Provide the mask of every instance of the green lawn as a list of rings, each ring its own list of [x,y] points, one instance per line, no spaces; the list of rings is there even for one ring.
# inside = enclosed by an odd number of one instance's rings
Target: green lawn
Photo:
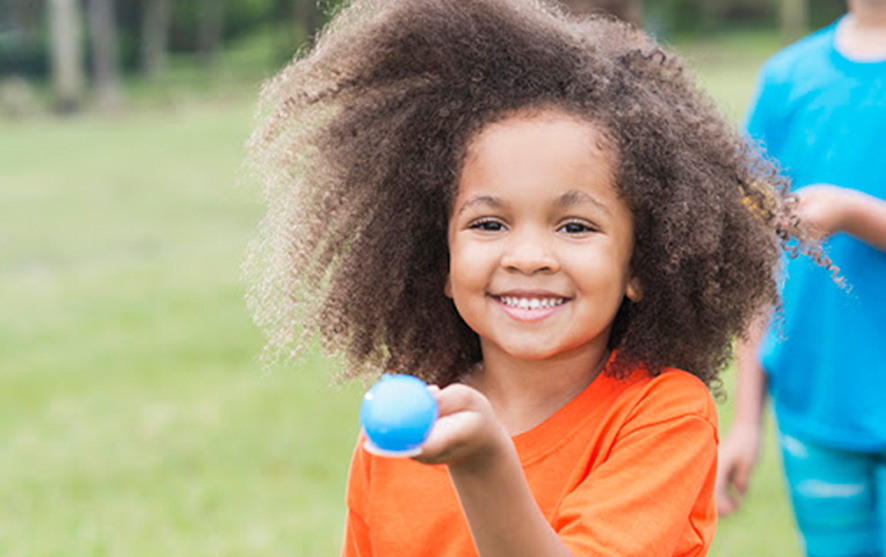
[[[326,555],[335,553],[341,528],[343,481],[354,435],[359,388],[338,392],[326,386],[326,365],[314,357],[303,371],[266,375],[255,362],[262,342],[245,309],[238,273],[244,247],[260,214],[252,192],[236,186],[251,109],[248,102],[171,114],[139,114],[121,119],[5,124],[0,140],[0,193],[3,213],[0,222],[0,355],[0,550],[1,555]]]
[[[334,555],[341,541],[345,473],[355,433],[361,386],[329,387],[331,364],[314,355],[297,368],[266,374],[256,361],[263,343],[245,308],[239,268],[247,242],[261,214],[254,191],[237,186],[254,98],[241,96],[209,103],[137,110],[123,117],[0,122],[0,407],[0,556],[177,555]],[[721,523],[712,556],[798,555],[771,436],[747,506],[740,514]],[[754,69],[776,45],[770,37],[749,35],[708,43],[678,42],[731,119],[737,118],[751,89]],[[722,425],[728,425],[729,405],[723,407]]]

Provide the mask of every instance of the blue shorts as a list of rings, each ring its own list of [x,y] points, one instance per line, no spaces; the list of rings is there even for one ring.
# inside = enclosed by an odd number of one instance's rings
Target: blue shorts
[[[786,478],[797,523],[807,555],[818,557],[845,556],[862,557],[886,557],[886,453],[862,453],[828,448],[782,431],[779,436]]]

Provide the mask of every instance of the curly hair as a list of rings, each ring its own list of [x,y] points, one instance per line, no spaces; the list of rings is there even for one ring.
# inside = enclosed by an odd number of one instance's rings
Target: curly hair
[[[482,127],[522,110],[552,106],[603,127],[612,141],[618,164],[616,186],[635,217],[633,269],[645,297],[636,303],[625,300],[618,312],[608,344],[619,353],[607,372],[620,375],[641,362],[654,375],[666,367],[683,368],[718,389],[717,374],[729,363],[732,342],[756,315],[779,305],[777,269],[782,249],[810,254],[830,268],[820,249],[797,223],[787,184],[775,165],[721,118],[713,103],[685,72],[682,61],[632,26],[607,17],[573,18],[541,0],[356,0],[335,17],[308,54],[298,58],[265,86],[250,149],[251,165],[260,176],[269,209],[247,259],[248,299],[257,322],[269,335],[266,357],[289,357],[317,336],[326,350],[347,357],[346,377],[382,371],[408,373],[445,386],[482,359],[477,336],[462,320],[443,290],[449,266],[447,226],[467,145]]]

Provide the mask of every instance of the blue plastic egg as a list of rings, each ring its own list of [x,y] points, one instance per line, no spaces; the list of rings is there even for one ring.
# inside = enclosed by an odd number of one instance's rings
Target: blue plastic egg
[[[388,453],[392,457],[404,453],[415,453],[420,445],[426,440],[438,416],[438,407],[435,399],[423,381],[413,376],[384,374],[379,381],[374,384],[364,396],[360,411],[360,423],[371,445],[367,449],[381,454]]]

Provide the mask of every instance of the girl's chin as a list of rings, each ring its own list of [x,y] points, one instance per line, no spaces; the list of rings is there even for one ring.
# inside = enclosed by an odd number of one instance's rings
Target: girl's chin
[[[569,360],[594,351],[594,343],[565,344],[518,341],[520,339],[514,339],[506,343],[486,343],[481,341],[481,345],[484,359],[488,356],[495,354],[507,358],[527,362],[548,362],[558,360]]]
[[[513,346],[499,346],[497,351],[512,359],[530,362],[540,362],[549,360],[565,354],[569,350],[560,350],[547,346],[532,347],[525,344],[518,344]]]

